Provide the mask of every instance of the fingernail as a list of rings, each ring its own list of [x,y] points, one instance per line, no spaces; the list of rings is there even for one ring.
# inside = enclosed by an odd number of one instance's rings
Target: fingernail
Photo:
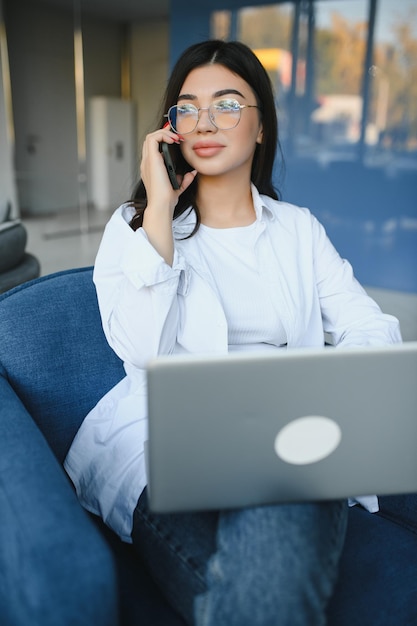
[[[170,125],[170,123],[168,122],[166,122],[163,127],[163,129],[168,128]]]

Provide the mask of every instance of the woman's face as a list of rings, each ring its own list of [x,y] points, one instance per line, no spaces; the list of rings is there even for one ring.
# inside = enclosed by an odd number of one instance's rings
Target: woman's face
[[[262,126],[258,108],[243,108],[241,112],[240,121],[234,128],[226,130],[220,130],[211,121],[207,111],[200,111],[198,123],[194,131],[184,136],[184,140],[181,144],[182,153],[187,162],[203,176],[216,176],[232,173],[245,174],[249,180],[256,144],[262,142]],[[191,103],[198,108],[207,108],[215,100],[227,98],[233,98],[243,105],[257,105],[254,93],[248,83],[240,77],[221,65],[216,64],[199,67],[190,72],[181,88],[177,104]]]

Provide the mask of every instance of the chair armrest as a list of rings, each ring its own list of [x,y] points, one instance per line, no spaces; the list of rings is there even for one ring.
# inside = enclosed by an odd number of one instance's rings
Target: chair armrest
[[[417,494],[405,494],[407,495],[385,496],[379,497],[380,510],[379,515],[402,526],[413,533],[417,534]]]
[[[0,614],[4,623],[22,626],[29,624],[47,626],[104,624],[112,626],[118,623],[117,604],[117,587],[114,563],[109,548],[84,510],[80,507],[68,478],[34,422],[5,378],[0,375]]]

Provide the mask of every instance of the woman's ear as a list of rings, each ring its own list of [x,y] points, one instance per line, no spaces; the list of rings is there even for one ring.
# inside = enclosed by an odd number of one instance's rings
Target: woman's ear
[[[263,140],[263,127],[261,124],[256,141],[256,143],[261,144],[262,144]]]

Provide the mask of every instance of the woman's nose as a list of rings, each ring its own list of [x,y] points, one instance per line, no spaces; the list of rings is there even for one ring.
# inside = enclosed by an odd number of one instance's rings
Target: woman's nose
[[[211,119],[210,115],[209,108],[199,108],[199,115],[196,130],[202,132],[211,131],[213,132],[217,130],[216,126],[214,124]]]

